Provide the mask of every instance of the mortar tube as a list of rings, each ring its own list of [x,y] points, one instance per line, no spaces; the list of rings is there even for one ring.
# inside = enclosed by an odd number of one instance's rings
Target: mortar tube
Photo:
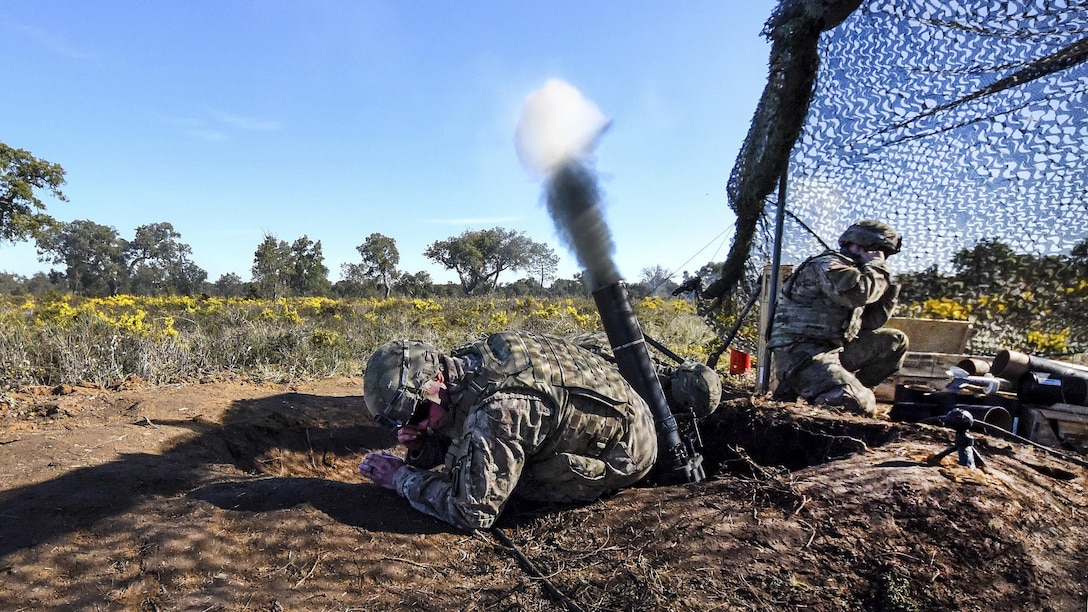
[[[698,482],[705,478],[702,466],[702,457],[694,452],[690,453],[680,436],[676,420],[669,407],[646,346],[646,342],[623,282],[616,282],[593,290],[593,297],[621,375],[646,402],[654,418],[658,435],[658,461],[655,467],[656,479],[663,484],[672,484]]]

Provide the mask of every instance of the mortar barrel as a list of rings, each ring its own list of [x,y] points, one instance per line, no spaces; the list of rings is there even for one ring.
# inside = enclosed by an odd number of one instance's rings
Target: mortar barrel
[[[669,407],[655,369],[649,355],[644,336],[624,285],[618,282],[603,286],[593,291],[594,300],[621,375],[648,404],[657,425],[659,443],[658,480],[671,483],[701,481],[704,477],[701,464],[702,456],[690,455],[679,434],[677,422]]]

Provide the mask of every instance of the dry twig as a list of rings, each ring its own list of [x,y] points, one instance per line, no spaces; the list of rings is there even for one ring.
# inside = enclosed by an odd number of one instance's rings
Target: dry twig
[[[307,573],[295,583],[293,588],[297,588],[314,573],[319,562],[323,559],[325,555],[321,553],[315,561],[313,565]]]

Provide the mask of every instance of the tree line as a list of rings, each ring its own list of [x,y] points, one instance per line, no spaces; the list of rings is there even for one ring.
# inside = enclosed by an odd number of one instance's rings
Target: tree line
[[[269,298],[300,296],[356,297],[437,297],[486,295],[558,297],[587,295],[580,273],[571,279],[556,279],[559,258],[548,245],[534,241],[524,233],[499,227],[468,232],[429,244],[423,255],[458,275],[459,283],[436,284],[427,271],[410,272],[399,269],[400,255],[394,238],[373,232],[356,248],[361,260],[342,264],[339,282],[330,282],[321,242],[304,235],[290,242],[267,233],[255,249],[249,280],[230,272],[210,282],[207,272],[191,259],[192,251],[169,221],[138,226],[131,238],[122,237],[115,228],[86,219],[63,223],[48,215],[37,191],[45,191],[63,202],[68,200],[61,190],[66,181],[63,167],[0,143],[0,242],[35,241],[41,261],[56,267],[29,277],[0,272],[0,293],[40,293],[59,290],[91,298],[125,293],[136,295],[204,295]],[[661,268],[642,271],[647,284],[636,283],[632,292],[637,295],[652,289],[669,292],[676,284],[660,283]],[[520,272],[523,277],[503,285],[499,277]]]
[[[29,278],[0,273],[0,291],[7,293],[41,293],[47,291],[64,291],[89,298],[121,294],[142,295],[194,295],[203,293],[214,296],[272,298],[304,296],[347,297],[419,297],[498,294],[507,295],[586,295],[580,279],[555,279],[558,258],[547,245],[537,243],[522,233],[498,227],[466,233],[430,244],[424,255],[459,275],[459,284],[435,284],[429,273],[399,270],[400,255],[394,238],[373,232],[356,248],[361,259],[341,265],[341,280],[330,282],[321,242],[304,235],[290,242],[269,234],[255,247],[249,281],[234,273],[224,274],[214,281],[191,259],[192,249],[168,221],[139,226],[131,238],[123,238],[115,228],[83,219],[42,228],[36,240],[41,260],[54,266],[48,273],[40,272]],[[500,283],[500,274],[521,271],[527,275],[509,284]]]
[[[1039,354],[1063,355],[1088,352],[1088,238],[1076,243],[1068,254],[1040,255],[1018,253],[1002,242],[990,238],[954,254],[951,273],[942,273],[935,265],[923,271],[899,275],[902,286],[900,304],[915,304],[916,316],[938,316],[948,308],[963,308],[963,312],[955,311],[957,317],[967,316],[974,324],[976,334],[968,346],[981,354],[992,354],[1001,349],[1013,349]]]

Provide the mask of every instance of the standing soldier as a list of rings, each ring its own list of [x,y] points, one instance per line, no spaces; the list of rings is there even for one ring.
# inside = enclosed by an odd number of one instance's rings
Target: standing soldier
[[[418,510],[466,530],[491,527],[511,495],[543,502],[584,502],[635,483],[650,471],[657,457],[657,435],[651,409],[609,361],[560,337],[506,330],[456,350],[447,356],[425,342],[401,340],[385,344],[370,357],[364,377],[364,402],[376,421],[397,430],[398,442],[407,448],[406,461],[387,453],[371,453],[359,464],[360,473],[379,485],[396,491]]]
[[[872,388],[902,367],[909,341],[902,331],[882,327],[889,319],[896,305],[900,287],[892,282],[885,259],[901,250],[901,237],[887,224],[873,220],[863,220],[850,226],[839,238],[839,251],[828,250],[803,262],[783,284],[777,302],[768,346],[773,352],[777,382],[774,399],[791,401],[799,395],[812,404],[838,406],[862,414],[873,414],[876,404]]]

